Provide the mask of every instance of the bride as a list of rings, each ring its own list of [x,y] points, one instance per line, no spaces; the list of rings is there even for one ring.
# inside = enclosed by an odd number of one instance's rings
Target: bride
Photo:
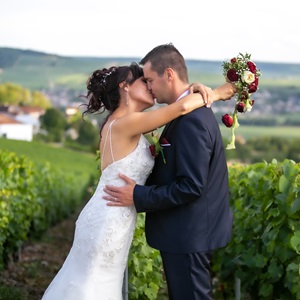
[[[143,70],[134,63],[129,66],[112,67],[94,71],[87,81],[87,96],[88,102],[84,113],[109,112],[100,130],[101,176],[97,187],[93,195],[81,212],[76,222],[76,228],[72,247],[62,267],[50,284],[43,295],[42,300],[121,300],[123,276],[127,263],[129,249],[132,241],[136,219],[136,212],[134,207],[109,207],[102,199],[103,189],[106,184],[112,184],[118,186],[125,185],[117,174],[122,173],[133,179],[139,184],[144,184],[151,171],[154,164],[154,158],[151,154],[148,142],[143,134],[162,126],[178,116],[183,115],[205,104],[203,98],[207,101],[225,99],[229,99],[226,93],[231,88],[229,82],[213,91],[203,85],[195,84],[192,88],[199,93],[192,93],[175,103],[158,109],[143,111],[155,105],[153,95],[148,91],[146,82],[143,78]]]

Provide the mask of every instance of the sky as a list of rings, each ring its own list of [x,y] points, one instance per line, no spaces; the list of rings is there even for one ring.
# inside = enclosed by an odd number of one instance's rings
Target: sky
[[[245,1],[241,0],[152,0],[146,1],[128,0],[0,0],[0,47],[27,49],[65,56],[122,57],[134,57],[141,58],[153,48],[159,44],[172,43],[186,59],[207,60],[227,60],[241,53],[250,53],[253,61],[288,63],[300,63],[300,32],[299,11],[296,7],[297,0],[274,1],[258,0]]]

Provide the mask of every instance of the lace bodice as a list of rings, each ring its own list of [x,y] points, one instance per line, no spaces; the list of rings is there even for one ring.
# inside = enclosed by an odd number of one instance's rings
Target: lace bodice
[[[125,157],[119,160],[115,161],[110,165],[106,167],[104,171],[102,172],[101,181],[106,183],[104,184],[117,185],[124,184],[124,182],[120,180],[116,173],[121,172],[132,179],[136,181],[137,184],[144,184],[152,169],[154,165],[154,158],[151,154],[149,147],[149,143],[145,137],[141,135],[139,142],[136,148],[129,154]]]

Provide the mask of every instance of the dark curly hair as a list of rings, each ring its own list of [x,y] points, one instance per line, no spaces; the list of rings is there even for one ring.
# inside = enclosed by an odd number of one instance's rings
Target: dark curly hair
[[[130,85],[136,81],[139,78],[143,77],[143,69],[136,63],[132,63],[128,66],[118,66],[120,67],[113,66],[108,69],[106,68],[95,70],[90,76],[87,81],[87,95],[83,97],[89,100],[87,104],[81,104],[87,108],[82,114],[83,116],[88,113],[102,113],[106,111],[109,112],[102,126],[104,125],[109,117],[118,107],[120,103],[120,97],[119,84],[125,81],[126,83]]]

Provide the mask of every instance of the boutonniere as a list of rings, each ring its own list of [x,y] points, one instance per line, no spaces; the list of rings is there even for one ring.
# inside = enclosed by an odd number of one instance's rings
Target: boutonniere
[[[150,133],[145,135],[146,138],[150,144],[149,148],[152,156],[157,157],[160,153],[162,156],[162,157],[164,164],[166,164],[166,160],[164,155],[163,148],[165,146],[170,146],[170,143],[165,139],[167,138],[162,138],[161,142],[160,144],[159,137],[160,139],[159,134],[157,131],[153,131]]]

